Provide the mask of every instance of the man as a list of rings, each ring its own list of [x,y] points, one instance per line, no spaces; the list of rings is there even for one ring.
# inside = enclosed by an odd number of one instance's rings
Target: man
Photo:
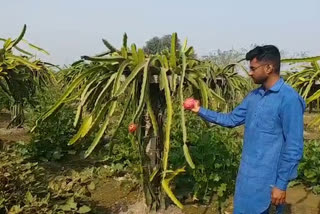
[[[292,87],[286,84],[280,76],[280,54],[278,49],[272,45],[259,46],[250,51],[246,55],[246,60],[250,60],[250,76],[256,84],[261,84],[261,86],[249,93],[242,103],[231,112],[227,114],[215,112],[201,107],[199,101],[196,101],[194,106],[191,110],[207,121],[226,127],[233,127],[245,124],[245,129],[242,156],[236,182],[236,188],[234,198],[234,214],[255,214],[268,213],[271,203],[277,206],[277,213],[282,213],[286,197],[286,191],[289,181],[297,177],[297,167],[303,153],[303,116],[305,108],[305,102]]]

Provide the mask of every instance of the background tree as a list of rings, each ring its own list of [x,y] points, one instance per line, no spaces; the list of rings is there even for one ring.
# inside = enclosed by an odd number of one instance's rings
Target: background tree
[[[145,47],[144,45],[143,49],[146,54],[155,54],[159,53],[164,50],[170,50],[171,46],[171,36],[172,35],[168,34],[159,38],[158,36],[154,37],[147,41]],[[181,44],[179,39],[177,40],[176,49],[181,49]]]
[[[208,55],[206,55],[202,57],[203,59],[211,61],[217,65],[223,67],[233,63],[236,63],[245,57],[246,50],[245,49],[237,50],[233,49],[229,50],[222,50],[218,49],[217,51],[212,52]]]

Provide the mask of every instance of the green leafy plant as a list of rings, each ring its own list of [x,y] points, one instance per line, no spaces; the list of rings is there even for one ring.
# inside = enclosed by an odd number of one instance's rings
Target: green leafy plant
[[[81,148],[72,148],[67,145],[70,139],[76,132],[72,120],[74,117],[74,108],[71,106],[65,106],[62,111],[58,112],[56,116],[49,119],[42,123],[38,128],[32,135],[31,141],[29,145],[29,152],[33,154],[34,157],[43,160],[60,160],[62,159],[71,153],[75,153],[77,150],[81,150]]]
[[[20,150],[18,146],[7,146],[5,151],[0,151],[0,210],[9,210],[10,206],[24,200],[24,195],[32,185],[34,189],[42,188],[37,181],[44,173],[43,168],[38,166],[38,163],[34,162],[29,162],[27,156],[21,154],[22,150]]]
[[[175,183],[177,190],[181,197],[190,197],[188,193],[193,192],[192,200],[196,201],[200,200],[202,202],[207,203],[211,202],[214,197],[218,208],[222,209],[225,202],[234,192],[235,180],[240,160],[242,145],[242,138],[237,130],[233,130],[216,126],[208,129],[205,124],[195,115],[189,113],[187,119],[188,135],[190,140],[189,145],[190,151],[193,156],[193,160],[195,164],[195,170],[187,170],[186,175],[177,179]],[[172,154],[170,157],[170,161],[174,166],[184,164],[183,152],[179,145],[182,135],[181,131],[178,129],[172,134]],[[177,120],[173,125],[176,125]]]
[[[304,155],[298,169],[298,178],[304,183],[307,185],[312,187],[314,193],[319,194],[320,192],[320,142],[317,140],[310,140],[312,141],[307,141],[305,142]]]
[[[286,81],[294,87],[306,101],[308,105],[312,103],[310,102],[316,101],[319,103],[320,92],[320,88],[318,87],[320,78],[320,66],[318,62],[320,60],[320,56],[316,56],[314,57],[285,59],[282,60],[282,63],[287,63],[291,64],[300,63],[300,67],[294,67],[294,69],[299,71],[291,72],[287,71],[286,76]]]
[[[87,213],[91,212],[90,199],[91,192],[95,190],[95,182],[96,174],[101,168],[87,168],[78,172],[74,170],[68,171],[66,175],[58,175],[53,174],[49,175],[44,167],[40,166],[37,162],[33,162],[25,145],[21,142],[14,145],[6,146],[4,151],[0,151],[0,213],[34,213],[46,214],[49,213]]]
[[[11,38],[5,39],[0,39],[0,41],[4,42],[3,46],[0,50],[0,89],[12,100],[11,109],[12,118],[8,126],[9,127],[13,126],[14,127],[21,126],[24,122],[24,111],[23,111],[25,103],[28,103],[32,105],[35,103],[34,96],[36,92],[52,80],[52,75],[44,63],[38,60],[33,59],[34,56],[30,53],[18,47],[19,42],[23,42],[29,45],[30,47],[42,52],[47,53],[47,52],[40,48],[23,40],[26,30],[26,26],[25,24],[19,37],[13,40]],[[22,55],[15,55],[13,50],[19,51]]]

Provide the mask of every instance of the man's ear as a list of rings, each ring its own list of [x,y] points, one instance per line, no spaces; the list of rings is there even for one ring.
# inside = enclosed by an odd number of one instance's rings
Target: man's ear
[[[274,68],[275,67],[271,64],[268,64],[266,67],[266,72],[269,74],[273,72]]]

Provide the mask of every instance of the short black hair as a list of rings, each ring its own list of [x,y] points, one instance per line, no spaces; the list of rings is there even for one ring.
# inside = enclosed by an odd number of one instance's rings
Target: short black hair
[[[279,50],[276,46],[272,45],[266,45],[264,46],[258,46],[251,50],[246,54],[246,60],[250,60],[251,62],[255,57],[257,61],[260,61],[269,62],[273,64],[277,73],[280,73],[280,69],[281,59]]]

